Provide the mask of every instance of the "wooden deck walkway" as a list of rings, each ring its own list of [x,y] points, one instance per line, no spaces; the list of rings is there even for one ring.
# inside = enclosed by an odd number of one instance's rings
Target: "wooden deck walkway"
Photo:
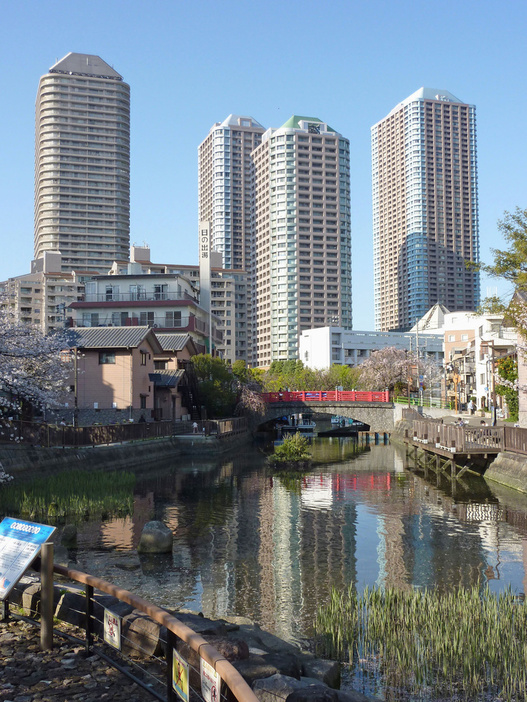
[[[467,472],[483,473],[489,462],[495,458],[501,451],[510,451],[527,455],[527,430],[513,427],[459,426],[431,420],[427,421],[413,420],[411,432],[407,430],[404,439],[407,446],[407,457],[413,459],[426,473],[430,470],[445,476],[451,481],[458,480]]]

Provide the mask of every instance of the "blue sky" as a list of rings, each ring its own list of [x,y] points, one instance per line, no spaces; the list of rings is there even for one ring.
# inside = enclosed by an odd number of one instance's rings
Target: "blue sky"
[[[0,34],[1,101],[0,118],[0,233],[3,254],[0,258],[0,280],[29,272],[33,251],[34,104],[39,77],[69,51],[97,54],[121,73],[132,89],[131,174],[131,243],[149,243],[154,262],[197,263],[197,147],[214,123],[233,113],[250,115],[267,127],[278,127],[294,113],[320,117],[351,141],[354,328],[373,329],[373,268],[372,257],[370,127],[420,86],[443,89],[477,106],[481,259],[491,260],[490,248],[503,245],[495,224],[506,209],[526,208],[527,120],[527,3],[517,0],[500,3],[486,1],[350,0],[283,2],[144,0],[91,0],[87,2],[22,0],[3,4]],[[501,283],[483,280],[482,293],[497,285],[500,293],[508,291]]]

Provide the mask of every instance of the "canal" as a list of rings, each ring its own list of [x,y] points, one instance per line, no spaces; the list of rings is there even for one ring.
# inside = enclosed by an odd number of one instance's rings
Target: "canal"
[[[316,608],[326,602],[332,587],[343,589],[353,582],[360,591],[366,585],[447,589],[487,582],[494,593],[510,587],[517,593],[525,593],[527,529],[527,497],[476,477],[466,476],[453,499],[448,481],[437,485],[406,469],[404,450],[392,445],[358,446],[349,439],[315,439],[314,446],[315,466],[306,474],[277,474],[267,466],[265,454],[258,448],[249,448],[217,463],[176,461],[137,472],[132,515],[78,523],[78,551],[69,553],[78,568],[103,577],[167,608],[197,610],[212,618],[236,615],[248,618],[285,639],[301,643],[311,638]],[[176,537],[172,556],[139,558],[135,550],[144,524],[151,519],[163,520]]]

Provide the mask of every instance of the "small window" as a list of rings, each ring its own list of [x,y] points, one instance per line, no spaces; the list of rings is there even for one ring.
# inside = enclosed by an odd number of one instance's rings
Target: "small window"
[[[147,396],[145,395],[141,395],[140,398],[140,409],[146,409],[147,407],[146,400],[147,402]]]
[[[114,364],[116,363],[115,356],[115,352],[106,352],[102,351],[104,352],[99,352],[99,364]]]
[[[159,360],[155,361],[154,362],[154,369],[157,370],[166,370],[168,366],[168,362],[164,360],[161,361]]]
[[[141,366],[146,366],[147,362],[147,353],[143,351],[141,351]]]
[[[455,341],[455,335],[449,335],[448,339],[450,343],[451,342]]]

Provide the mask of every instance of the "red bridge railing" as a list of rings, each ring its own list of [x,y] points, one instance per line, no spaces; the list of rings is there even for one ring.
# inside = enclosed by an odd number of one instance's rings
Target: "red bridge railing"
[[[389,391],[381,391],[377,392],[365,391],[285,391],[283,392],[262,393],[262,398],[266,403],[285,402],[333,402],[337,401],[360,402],[390,402]]]

